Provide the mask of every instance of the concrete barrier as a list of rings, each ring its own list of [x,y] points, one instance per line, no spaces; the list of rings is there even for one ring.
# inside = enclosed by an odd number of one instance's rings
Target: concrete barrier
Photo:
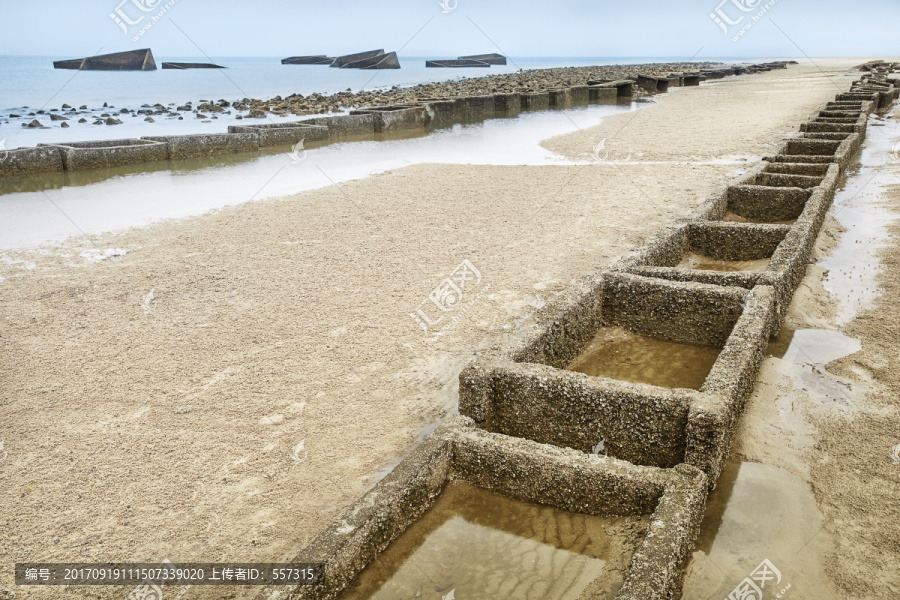
[[[246,133],[200,134],[177,136],[147,136],[140,139],[163,142],[167,145],[168,155],[169,160],[175,160],[202,157],[223,154],[257,151],[260,146],[258,132]]]
[[[618,97],[618,90],[613,87],[598,85],[593,86],[588,86],[589,101],[595,103],[615,103]]]
[[[610,81],[598,80],[588,81],[588,86],[595,87],[608,87],[617,89],[617,98],[631,98],[633,94],[634,81],[630,80],[614,80]]]
[[[577,291],[554,304],[524,336],[475,360],[460,377],[460,413],[473,419],[481,429],[589,452],[602,439],[610,455],[637,464],[670,467],[687,460],[689,416],[693,405],[713,402],[708,395],[724,395],[714,401],[732,413],[749,393],[775,317],[772,288],[743,289],[690,282],[665,281],[624,273],[605,273],[594,279],[584,281]],[[563,370],[587,345],[602,325],[618,326],[637,333],[668,341],[721,347],[720,356],[700,390],[666,388],[615,380]],[[714,436],[716,443],[694,442],[694,464],[715,478],[723,466],[733,420]]]
[[[556,89],[552,89],[548,91],[549,105],[551,108],[562,109],[570,107],[572,103],[571,91],[570,88],[560,88]]]
[[[375,117],[371,114],[352,114],[348,115],[341,115],[311,118],[300,122],[306,124],[323,126],[327,127],[329,138],[352,136],[360,136],[373,135],[375,132]]]
[[[413,129],[425,127],[427,115],[425,107],[421,105],[398,105],[396,106],[371,107],[351,112],[351,115],[361,115],[372,114],[374,121],[374,132],[379,133],[389,131]]]
[[[353,580],[435,503],[449,481],[464,481],[487,491],[561,510],[601,516],[648,517],[654,526],[648,527],[631,559],[616,600],[667,600],[680,593],[682,568],[693,547],[703,515],[709,483],[699,470],[683,464],[668,471],[632,465],[615,459],[593,460],[578,452],[481,431],[468,419],[457,417],[441,427],[295,557],[292,562],[324,565],[319,585],[275,586],[261,588],[255,599],[260,600],[287,597],[297,600],[334,600]]]
[[[437,125],[449,124],[455,122],[455,112],[454,114],[455,101],[451,99],[424,98],[416,100],[425,107],[426,115],[426,125],[433,123]]]
[[[500,113],[510,113],[514,114],[519,112],[522,110],[521,99],[521,95],[517,93],[503,93],[494,95],[494,111]]]
[[[549,92],[543,91],[545,92],[530,92],[521,94],[521,106],[523,110],[548,110],[550,106]]]
[[[79,142],[71,142],[63,144],[38,144],[38,147],[56,147],[60,153],[66,170],[79,170],[111,167],[163,160],[168,160],[168,145],[164,142],[148,140],[132,139]]]
[[[582,85],[584,86],[572,86],[570,89],[570,100],[573,105],[581,105],[589,103],[590,99],[590,86]]]
[[[318,141],[327,139],[329,135],[328,127],[323,125],[313,125],[303,122],[290,122],[292,123],[229,126],[227,131],[231,134],[254,134],[258,136],[258,147],[267,147],[293,145],[301,141]]]
[[[44,147],[24,148],[0,151],[0,177],[19,175],[25,175],[31,173],[63,171],[64,167],[62,156],[59,148],[54,146],[50,147]]]
[[[468,121],[476,121],[492,117],[495,110],[493,95],[482,95],[478,96],[462,96],[454,98],[454,114],[457,119]]]

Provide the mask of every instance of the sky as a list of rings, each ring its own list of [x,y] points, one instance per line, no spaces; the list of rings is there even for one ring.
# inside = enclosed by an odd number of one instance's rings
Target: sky
[[[280,57],[310,54],[338,55],[371,49],[397,50],[403,56],[454,56],[471,53],[500,52],[509,56],[574,57],[796,57],[851,56],[887,57],[900,55],[900,0],[686,0],[513,0],[343,0],[336,2],[294,0],[0,0],[0,55],[26,55],[76,57],[150,47],[157,57],[219,57],[252,56]]]

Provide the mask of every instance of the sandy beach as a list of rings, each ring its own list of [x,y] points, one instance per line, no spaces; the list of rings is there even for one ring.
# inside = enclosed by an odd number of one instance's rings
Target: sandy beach
[[[0,303],[3,307],[0,412],[0,504],[7,508],[0,519],[0,564],[40,558],[46,562],[287,561],[363,493],[434,426],[456,412],[458,374],[469,358],[587,272],[609,265],[661,226],[682,217],[790,135],[814,111],[860,75],[850,68],[868,59],[826,59],[789,68],[670,90],[639,111],[608,117],[598,126],[543,141],[544,148],[583,164],[562,166],[417,165],[282,198],[250,202],[193,217],[0,256]],[[887,456],[898,438],[896,351],[896,246],[883,251],[882,297],[856,319],[841,323],[822,284],[823,270],[811,267],[788,321],[791,329],[828,328],[860,340],[862,349],[828,366],[828,371],[866,386],[855,410],[810,410],[802,425],[780,424],[775,432],[760,425],[793,390],[767,361],[733,452],[735,459],[782,467],[810,485],[834,546],[824,554],[824,573],[838,598],[869,598],[900,589],[895,565],[900,555],[896,494],[900,470]],[[479,293],[464,315],[440,336],[424,332],[412,315],[440,281],[466,260],[480,273]],[[120,598],[121,588],[17,588],[16,598]],[[713,568],[696,555],[684,596],[707,589]],[[191,598],[248,598],[253,589],[191,589]],[[818,257],[834,249],[841,227],[832,219],[819,239]],[[81,257],[83,247],[128,251],[99,262]],[[900,187],[894,187],[886,207],[900,210]],[[11,570],[1,570],[0,587],[14,588]]]

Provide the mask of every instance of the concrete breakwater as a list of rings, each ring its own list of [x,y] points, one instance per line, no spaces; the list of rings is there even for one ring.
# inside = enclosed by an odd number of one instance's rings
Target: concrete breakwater
[[[460,416],[450,419],[295,558],[299,562],[324,563],[323,585],[263,589],[258,599],[333,599],[436,501],[447,483],[458,479],[497,493],[567,511],[601,515],[646,515],[651,523],[632,558],[617,600],[667,600],[679,597],[684,559],[691,552],[705,508],[706,496],[721,474],[743,406],[753,388],[767,342],[779,332],[784,314],[799,283],[841,174],[864,140],[868,114],[897,100],[897,86],[875,71],[853,85],[864,98],[831,102],[809,118],[797,136],[679,221],[665,227],[609,269],[590,273],[472,362],[460,375]],[[567,370],[602,327],[616,327],[666,342],[700,345],[716,349],[719,354],[699,390],[634,383]],[[699,269],[684,261],[688,255],[702,255],[721,262],[768,260],[762,272]]]
[[[329,57],[325,55],[298,56],[282,59],[281,63],[285,65],[327,65],[331,67],[365,69],[400,69],[400,64],[396,52],[385,53],[383,49],[368,51],[335,57]]]
[[[199,156],[254,151],[260,148],[297,143],[301,141],[323,141],[344,139],[350,136],[374,136],[383,132],[449,125],[459,122],[513,115],[523,110],[561,109],[584,104],[629,101],[637,94],[666,92],[669,80],[646,76],[643,81],[653,81],[652,85],[642,88],[638,79],[587,79],[570,85],[530,91],[518,91],[452,96],[410,96],[410,89],[403,92],[408,101],[360,108],[343,115],[319,116],[298,122],[250,124],[228,127],[228,133],[179,136],[150,136],[139,139],[43,144],[37,148],[24,148],[7,151],[0,165],[0,177],[66,170],[81,170]],[[166,151],[151,148],[160,143],[166,145]],[[726,70],[732,76],[735,70]]]
[[[507,57],[497,53],[487,54],[460,56],[456,59],[447,59],[426,61],[425,67],[430,68],[457,68],[476,67],[487,68],[493,65],[507,65]]]
[[[54,68],[59,69],[110,71],[151,71],[157,68],[151,49],[142,49],[110,54],[93,56],[84,58],[54,61]]]

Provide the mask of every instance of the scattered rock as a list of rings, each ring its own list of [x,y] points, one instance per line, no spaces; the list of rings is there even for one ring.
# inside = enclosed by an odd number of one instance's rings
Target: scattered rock
[[[105,123],[107,124],[105,125],[118,125],[123,123],[121,120],[114,118],[111,117],[106,119]]]
[[[148,116],[144,119],[145,122],[154,123],[155,121],[152,117]]]
[[[69,109],[73,108],[71,106],[67,104],[63,104],[61,108],[64,109]]]
[[[69,126],[69,124],[65,122],[64,121],[61,125],[61,128],[68,128]]]
[[[44,126],[36,119],[28,123],[24,123],[23,122],[22,127],[31,128],[41,128]]]
[[[68,120],[67,117],[64,117],[60,115],[55,114],[51,114],[50,117],[51,121],[64,121]]]
[[[266,114],[267,113],[263,110],[255,109],[251,109],[248,115],[247,114],[247,118],[265,118]]]
[[[82,118],[78,120],[78,123],[86,123],[87,121],[87,119],[86,118]]]

